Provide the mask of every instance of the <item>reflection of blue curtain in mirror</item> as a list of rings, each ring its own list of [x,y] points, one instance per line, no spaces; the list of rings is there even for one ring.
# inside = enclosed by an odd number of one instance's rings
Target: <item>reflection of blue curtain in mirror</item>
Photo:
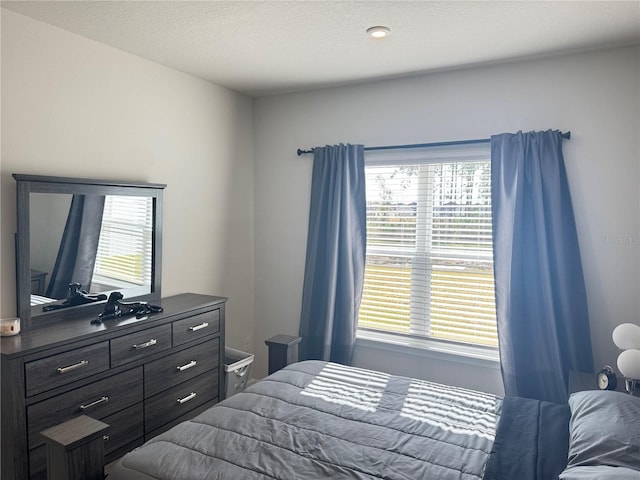
[[[50,298],[61,299],[66,298],[69,283],[80,283],[82,290],[90,291],[98,244],[104,207],[105,197],[97,195],[73,195],[62,239],[46,295]]]

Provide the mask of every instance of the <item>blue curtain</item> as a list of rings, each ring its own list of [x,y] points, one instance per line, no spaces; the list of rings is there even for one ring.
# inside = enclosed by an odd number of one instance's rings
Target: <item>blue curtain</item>
[[[105,200],[105,195],[73,195],[61,242],[46,294],[48,298],[61,299],[66,298],[69,292],[69,285],[73,283],[81,284],[81,290],[90,291],[97,253]]]
[[[520,396],[561,403],[567,400],[568,371],[572,370],[593,372],[591,341],[585,286],[574,217],[562,151],[562,134],[558,131],[545,131],[491,136],[492,204],[497,319],[501,367],[506,395]]]
[[[314,148],[314,154],[310,211],[300,329],[301,340],[299,355],[301,360],[317,359],[349,364],[351,360],[357,324],[357,317],[363,290],[366,240],[366,212],[364,150],[362,145],[337,145]]]

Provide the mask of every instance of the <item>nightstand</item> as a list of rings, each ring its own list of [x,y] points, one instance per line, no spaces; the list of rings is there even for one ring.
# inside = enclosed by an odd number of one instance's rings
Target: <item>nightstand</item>
[[[590,390],[599,390],[597,383],[597,373],[592,373],[573,371],[569,371],[569,394],[581,391]],[[626,392],[624,378],[618,375],[617,380],[617,385],[615,391]]]
[[[31,294],[43,296],[45,293],[45,284],[47,272],[31,269]]]

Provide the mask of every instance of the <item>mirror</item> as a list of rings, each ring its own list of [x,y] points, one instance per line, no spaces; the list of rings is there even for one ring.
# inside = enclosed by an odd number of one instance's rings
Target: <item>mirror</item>
[[[151,301],[160,299],[162,190],[166,185],[34,176],[14,174],[18,187],[18,226],[17,241],[18,313],[25,328],[33,322],[63,318],[66,310],[95,309],[114,291],[121,292],[127,300]],[[68,301],[73,294],[75,301]]]

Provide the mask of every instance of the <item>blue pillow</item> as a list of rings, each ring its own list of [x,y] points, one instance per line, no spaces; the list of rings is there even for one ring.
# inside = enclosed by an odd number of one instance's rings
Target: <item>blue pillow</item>
[[[636,480],[640,479],[640,472],[637,470],[621,467],[599,466],[585,466],[583,467],[571,467],[566,469],[560,476],[560,480]]]
[[[570,395],[569,404],[571,410],[569,451],[567,468],[560,478],[568,480],[575,478],[591,478],[585,469],[576,470],[576,467],[618,467],[608,468],[606,474],[602,468],[595,469],[598,473],[594,478],[631,478],[640,479],[640,398],[625,393],[612,391],[584,391]]]

